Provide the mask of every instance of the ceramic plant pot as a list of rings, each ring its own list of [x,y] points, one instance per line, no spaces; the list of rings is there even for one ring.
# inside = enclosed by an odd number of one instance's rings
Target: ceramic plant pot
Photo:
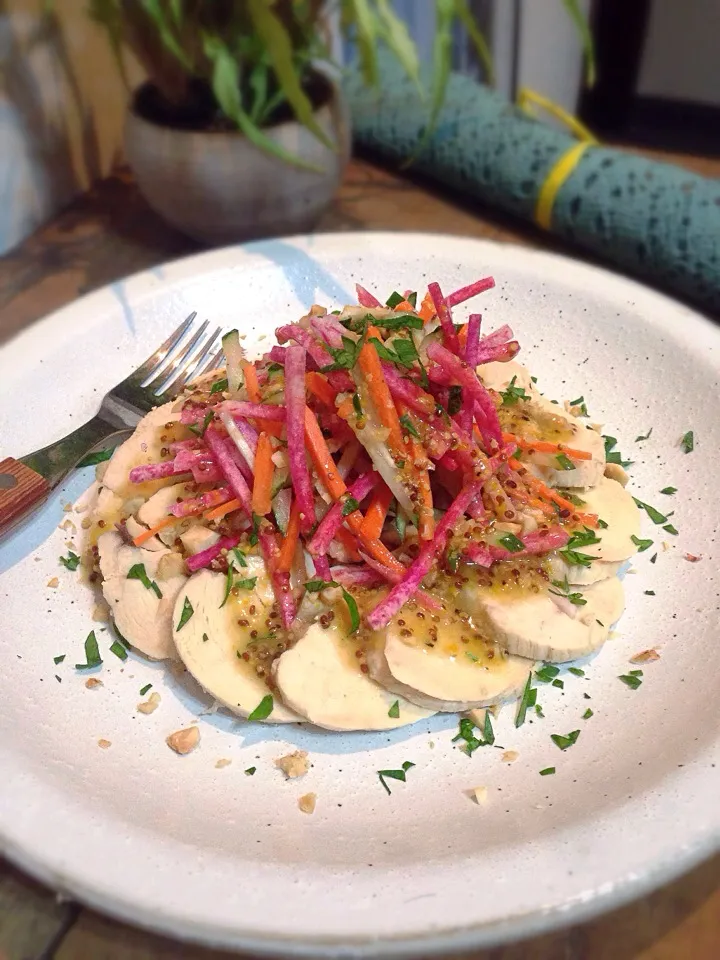
[[[338,148],[331,151],[294,119],[265,129],[265,133],[292,154],[320,169],[316,172],[291,165],[256,147],[241,132],[187,129],[153,122],[139,106],[143,87],[138,92],[128,113],[125,131],[125,152],[143,195],[153,209],[176,228],[204,244],[219,245],[255,238],[303,233],[312,229],[334,196],[350,154],[350,127],[345,103],[337,83],[325,79],[326,101],[316,109],[315,118]]]

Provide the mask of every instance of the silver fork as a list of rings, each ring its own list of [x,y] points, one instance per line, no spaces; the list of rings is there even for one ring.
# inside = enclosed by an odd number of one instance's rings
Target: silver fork
[[[105,395],[97,415],[67,436],[18,460],[8,458],[0,462],[0,537],[42,502],[47,496],[87,454],[103,443],[117,444],[138,423],[142,416],[159,403],[174,399],[191,379],[212,369],[219,364],[222,351],[219,345],[222,329],[218,328],[211,334],[207,334],[208,320],[193,330],[196,314],[194,311],[152,354],[143,364]]]

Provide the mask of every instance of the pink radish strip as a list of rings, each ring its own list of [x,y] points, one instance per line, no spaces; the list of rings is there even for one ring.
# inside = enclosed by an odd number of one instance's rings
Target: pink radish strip
[[[329,575],[327,579],[332,580],[344,586],[366,586],[370,587],[379,585],[382,581],[382,577],[375,571],[360,565],[336,565],[332,567],[328,567]]]
[[[284,366],[285,360],[286,348],[275,344],[267,355],[266,355],[270,362],[278,363]]]
[[[258,419],[263,419],[278,422],[283,422],[286,418],[286,409],[284,406],[261,403],[254,403],[242,401],[234,401],[230,400],[223,403],[221,407],[222,409],[231,413],[234,417]]]
[[[478,425],[486,443],[493,441],[497,444],[498,448],[502,447],[502,433],[496,409],[493,400],[488,392],[478,379],[476,374],[451,352],[437,343],[432,343],[428,348],[428,357],[446,369],[457,382],[467,391],[468,399],[474,401],[482,412],[483,423],[478,419]]]
[[[450,294],[446,299],[449,307],[455,306],[495,286],[495,282],[493,277],[487,277],[457,290]]]
[[[367,615],[366,620],[369,627],[376,630],[385,626],[414,594],[431,568],[436,557],[444,549],[446,541],[452,529],[464,515],[469,504],[482,489],[482,481],[475,480],[463,487],[438,524],[433,539],[425,543],[403,579],[391,589],[387,596]]]
[[[469,543],[463,550],[463,556],[479,566],[490,568],[496,559],[487,544],[483,543]]]
[[[129,481],[132,483],[142,483],[148,481],[163,479],[172,476],[188,472],[188,469],[180,469],[176,466],[175,461],[167,461],[165,462],[145,465],[132,468],[129,474]]]
[[[342,513],[344,505],[343,500],[338,500],[333,504],[320,522],[314,535],[307,545],[308,552],[313,556],[326,554],[331,543],[335,537],[339,528],[344,524],[345,520]],[[348,489],[349,496],[353,498],[359,503],[366,497],[379,481],[380,477],[377,473],[371,472],[358,478]]]
[[[435,413],[435,400],[417,385],[407,378],[402,376],[394,366],[387,362],[381,362],[382,370],[389,389],[394,398],[401,400],[413,409],[427,416]]]
[[[223,549],[229,550],[235,547],[240,541],[240,536],[235,537],[223,537],[211,546],[187,558],[186,563],[188,570],[192,573],[207,566],[215,559],[219,556]]]
[[[456,355],[460,355],[460,349],[459,340],[452,321],[450,310],[444,298],[440,287],[438,283],[434,282],[428,285],[428,290],[441,325],[445,347],[450,350]]]
[[[184,424],[195,424],[203,420],[210,407],[205,404],[195,404],[189,401],[183,408],[180,414],[180,422]]]
[[[569,540],[569,534],[564,528],[557,526],[534,531],[519,538],[524,543],[524,550],[510,551],[500,546],[493,544],[468,544],[463,551],[472,561],[486,567],[497,561],[508,561],[513,559],[547,553],[565,546]]]
[[[482,344],[479,349],[476,366],[492,362],[507,362],[512,359],[518,354],[520,347],[518,341],[509,341],[509,342],[496,346],[488,348],[484,348]]]
[[[359,550],[361,558],[365,561],[365,563],[380,575],[384,581],[394,584],[398,583],[402,580],[403,575],[386,567],[375,559]],[[432,611],[442,610],[444,605],[436,598],[432,596],[422,589],[418,589],[415,595],[415,599],[426,609]]]
[[[359,304],[365,307],[372,308],[378,308],[384,305],[373,295],[360,284],[356,283],[356,290]]]
[[[186,440],[173,442],[168,445],[169,450],[173,453],[177,453],[181,450],[196,450],[200,448],[202,444],[202,442],[199,437]]]
[[[480,346],[483,347],[498,346],[513,337],[513,332],[510,326],[506,324],[497,329],[480,340]]]
[[[478,363],[481,324],[482,318],[480,314],[471,314],[468,320],[466,343],[464,354],[464,361],[469,367],[474,368]]]
[[[313,563],[315,570],[315,574],[321,579],[327,582],[333,579],[330,570],[329,562],[326,556],[318,556],[313,558]]]
[[[351,333],[333,316],[326,316],[322,317],[313,317],[310,322],[313,329],[318,335],[334,349],[340,349],[343,345],[342,340],[343,336],[354,340],[358,338]]]
[[[347,372],[348,371],[333,371],[326,374],[329,382],[332,388],[336,393],[343,392],[355,392],[357,388],[355,383]]]
[[[285,398],[287,414],[286,423],[289,469],[296,500],[299,510],[300,528],[302,533],[308,534],[315,522],[315,512],[313,491],[305,448],[304,422],[306,405],[305,384],[306,354],[304,347],[297,345],[288,346],[285,367]]]
[[[221,434],[211,427],[206,431],[205,439],[219,469],[225,477],[232,492],[240,501],[248,516],[252,516],[252,498],[250,490],[238,464],[240,453],[234,448],[226,444]]]
[[[276,533],[268,531],[263,522],[258,533],[259,543],[264,556],[266,566],[270,573],[273,590],[280,614],[284,629],[290,629],[295,619],[296,613],[296,608],[291,586],[289,573],[278,571],[276,568],[279,551]]]
[[[185,517],[203,510],[207,510],[227,502],[232,499],[232,495],[227,487],[223,487],[206,492],[196,497],[186,499],[179,503],[172,504],[169,513],[179,518]]]
[[[333,362],[332,357],[322,345],[318,343],[310,332],[296,324],[277,328],[275,332],[278,340],[283,343],[289,340],[293,340],[305,348],[316,364],[321,367],[331,364]]]

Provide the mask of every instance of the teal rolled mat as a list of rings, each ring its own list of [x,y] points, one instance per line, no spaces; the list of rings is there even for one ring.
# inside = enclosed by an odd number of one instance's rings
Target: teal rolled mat
[[[606,147],[588,145],[558,189],[550,208],[547,229],[565,241],[713,313],[720,313],[720,183],[676,167]],[[575,138],[531,117],[492,90],[467,77],[453,73],[435,131],[415,160],[412,169],[518,217],[535,222],[542,189],[560,159],[579,143]],[[356,144],[399,164],[415,152],[430,112],[401,68],[391,60],[381,63],[380,92],[368,90],[353,73],[346,80]]]

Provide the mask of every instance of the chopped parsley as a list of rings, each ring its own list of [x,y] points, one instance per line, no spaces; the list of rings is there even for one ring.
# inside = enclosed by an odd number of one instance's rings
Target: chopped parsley
[[[637,506],[645,511],[654,524],[659,525],[666,523],[668,518],[652,506],[641,501],[634,497],[633,499]]]
[[[55,665],[57,665],[61,663],[66,659],[66,655],[62,654],[64,655],[55,656],[53,659]]]
[[[541,705],[537,704],[536,703],[534,707],[536,715],[540,718],[544,718],[545,716],[542,709]],[[537,693],[537,690],[533,692]]]
[[[186,595],[181,613],[181,616],[176,628],[178,631],[187,623],[194,613],[193,607],[188,597]]]
[[[573,470],[575,469],[575,466],[571,459],[564,453],[559,453],[555,458],[558,468],[564,471]]]
[[[256,771],[256,766],[251,766],[253,767],[246,768],[244,771],[245,775],[249,776],[253,776],[254,775]]]
[[[354,393],[352,399],[353,406],[355,413],[358,418],[362,418],[364,414],[363,415],[363,410],[360,397],[358,393]]]
[[[335,581],[326,581],[319,579],[307,581],[304,585],[307,591],[311,593],[316,593],[328,588],[340,588],[350,616],[350,634],[354,633],[359,629],[360,623],[360,616],[357,604],[354,598],[342,585]]]
[[[420,439],[420,435],[417,430],[409,415],[406,413],[399,418],[399,420],[405,431],[416,439]]]
[[[473,662],[478,662],[478,657],[474,654],[469,651],[465,651],[465,656],[470,660]]]
[[[618,678],[629,687],[635,691],[642,683],[641,678],[633,671],[626,675],[620,675]]]
[[[584,417],[588,417],[589,415],[585,401],[583,396],[581,396],[575,400],[570,400],[570,407],[580,407],[579,415]]]
[[[637,547],[639,552],[643,552],[653,545],[653,540],[649,539],[642,539],[633,534],[631,536],[631,540]]]
[[[459,722],[459,732],[452,740],[453,743],[459,740],[464,741],[465,751],[469,757],[475,750],[484,745],[484,742],[475,736],[475,724],[468,718],[461,718]]]
[[[583,500],[573,492],[566,490],[562,490],[562,496],[569,501],[575,505],[581,507],[586,505],[586,501]]]
[[[262,518],[253,512],[252,515],[252,527],[251,532],[248,538],[248,542],[252,547],[258,544],[258,532],[260,523]]]
[[[672,495],[677,492],[677,488],[672,486],[668,486],[662,489],[661,489],[660,493],[666,495]]]
[[[525,543],[512,533],[508,532],[498,538],[498,543],[510,552],[516,553],[525,549]]]
[[[678,531],[672,523],[669,523],[663,526],[663,530],[667,532],[672,535],[678,535]]]
[[[188,425],[188,429],[197,436],[203,437],[209,425],[213,419],[214,415],[214,411],[208,411],[205,415],[201,427],[194,425]]]
[[[650,562],[653,564],[656,562],[658,554],[656,553],[650,558]]]
[[[388,711],[388,717],[394,719],[398,719],[400,715],[399,700],[396,700],[391,706]]]
[[[420,317],[413,314],[397,314],[396,316],[386,317],[381,320],[377,320],[368,314],[368,319],[373,323],[387,330],[414,329],[422,329],[423,325],[423,321]]]
[[[212,395],[226,391],[228,388],[228,381],[226,378],[215,381],[212,385],[210,391],[210,395]]]
[[[640,435],[635,438],[635,442],[641,442],[649,439],[653,431],[652,426],[645,435]]]
[[[537,698],[537,692],[532,686],[532,671],[529,672],[527,681],[518,708],[515,719],[515,725],[517,729],[524,724],[528,708],[534,704],[533,693]]]
[[[341,513],[342,517],[346,517],[359,509],[359,503],[355,498],[348,496],[343,503],[342,509]]]
[[[203,633],[202,638],[203,642],[206,643],[209,641],[209,637],[208,637],[207,633]]]
[[[232,553],[239,566],[244,568],[247,567],[247,562],[243,553],[239,548],[233,548]]]
[[[617,439],[613,437],[603,435],[603,439],[605,444],[605,452],[606,462],[620,465],[624,468],[632,465],[633,461],[626,461],[622,459],[622,454],[614,449],[617,443]]]
[[[79,556],[70,550],[67,557],[59,557],[60,563],[70,571],[75,571],[81,562]]]
[[[582,719],[586,720],[590,718],[594,715],[594,713],[592,709],[588,708],[585,712],[582,717]]]
[[[654,596],[655,596],[655,591],[653,590],[645,590],[644,593],[645,595]]]
[[[386,301],[386,304],[389,308],[394,309],[401,303],[403,303],[405,299],[398,291],[394,291]]]
[[[540,776],[544,776],[553,775],[557,772],[555,767],[549,767],[539,771]]]
[[[551,739],[560,750],[564,751],[576,743],[580,735],[580,730],[578,729],[565,736],[557,734],[552,734]]]
[[[564,681],[558,678],[557,678],[552,681],[552,686],[556,687],[560,689],[564,689]]]
[[[406,772],[416,765],[410,761],[406,761],[402,764],[401,769],[377,771],[381,784],[389,795],[391,794],[391,790],[385,781],[389,779],[397,780],[402,782],[406,782]]]
[[[686,454],[692,452],[694,449],[694,434],[692,430],[685,433],[681,439],[680,443],[681,447]]]
[[[153,590],[158,599],[162,599],[162,592],[155,581],[151,581],[147,575],[144,563],[139,563],[132,566],[129,570],[126,578],[139,580],[145,588]]]
[[[257,706],[248,716],[248,721],[260,721],[269,717],[273,710],[274,704],[273,696],[269,694],[264,697]]]
[[[545,664],[541,669],[535,672],[536,679],[544,683],[551,683],[556,678],[560,671],[558,667],[550,664]]]
[[[588,567],[597,557],[583,553],[578,548],[600,543],[600,540],[590,528],[584,527],[582,531],[577,531],[572,534],[565,548],[559,551],[559,555],[570,565],[576,565]]]
[[[404,540],[407,523],[405,518],[402,514],[398,512],[395,517],[393,523],[396,530],[401,541]]]
[[[94,668],[102,664],[102,658],[101,658],[95,632],[91,630],[86,639],[84,645],[86,661],[84,664],[75,664],[75,668],[81,670]]]
[[[365,343],[367,336],[367,322],[363,321],[362,326],[362,334],[357,340],[346,337],[341,337],[342,348],[333,348],[326,344],[325,348],[331,355],[333,359],[332,363],[321,367],[321,372],[330,372],[342,370],[350,370],[356,365],[360,352]]]
[[[602,529],[607,529],[608,527],[608,523],[604,520],[602,518],[598,518],[598,527]]]
[[[566,575],[563,581],[553,580],[552,585],[557,589],[548,591],[552,594],[566,598],[571,604],[579,606],[585,605],[587,602],[584,596],[579,592],[571,592],[567,577]]]
[[[249,578],[241,579],[234,582],[234,587],[239,589],[250,590],[254,589],[257,582],[257,576]]]
[[[500,391],[503,406],[511,406],[515,404],[520,400],[525,401],[530,400],[523,387],[515,387],[517,377],[513,376],[505,391]]]
[[[458,569],[461,553],[457,550],[449,550],[446,557],[447,568],[453,573],[456,573]]]
[[[495,742],[495,737],[492,725],[491,716],[489,710],[486,710],[483,731],[483,735],[486,745],[493,745]]]
[[[79,461],[76,468],[79,469],[106,461],[110,459],[114,452],[114,448],[110,448],[97,451],[89,454]]]
[[[234,575],[234,569],[230,564],[226,574],[224,595],[219,608],[224,607],[229,597],[233,587]]]
[[[570,673],[576,676],[581,677],[585,677],[585,671],[580,668],[574,667],[567,668]]]
[[[153,685],[151,683],[147,683],[149,684],[145,684],[140,690],[138,695],[143,696],[152,688]]]
[[[125,661],[128,657],[128,653],[124,645],[117,640],[114,640],[110,647],[110,652],[112,653],[121,660]]]

